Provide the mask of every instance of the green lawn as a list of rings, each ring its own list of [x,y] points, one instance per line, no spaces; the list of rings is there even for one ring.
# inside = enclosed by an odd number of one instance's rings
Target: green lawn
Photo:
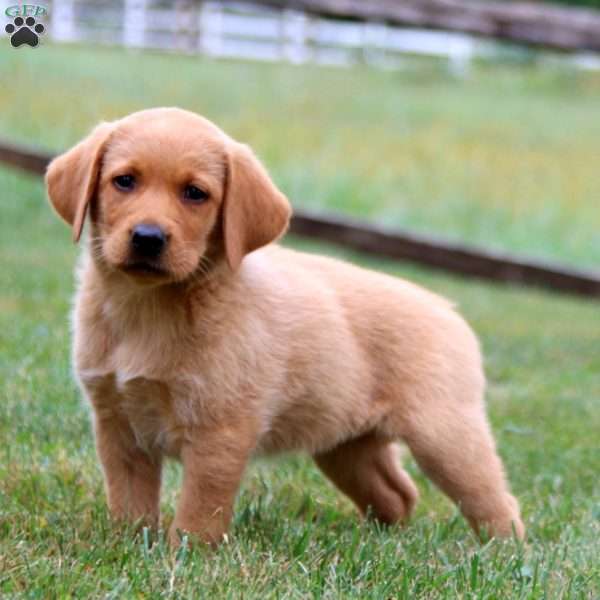
[[[107,597],[306,598],[598,598],[600,594],[600,311],[597,303],[461,280],[390,262],[379,262],[348,254],[348,259],[408,277],[456,300],[482,339],[489,382],[489,410],[500,449],[529,530],[527,543],[493,542],[480,547],[452,505],[421,476],[411,459],[406,462],[423,495],[414,519],[408,527],[383,530],[359,522],[351,505],[326,483],[309,460],[299,457],[257,463],[247,474],[230,539],[215,553],[200,550],[171,553],[164,546],[115,528],[107,517],[88,416],[70,376],[68,316],[76,249],[70,244],[68,231],[46,207],[42,182],[0,167],[0,597],[63,598]],[[73,142],[97,120],[155,104],[177,104],[203,112],[258,149],[281,186],[297,205],[348,211],[356,215],[593,267],[600,257],[600,182],[598,172],[600,79],[545,71],[483,70],[467,81],[454,81],[432,70],[391,73],[208,62],[197,58],[48,47],[0,52],[0,135],[58,150]],[[171,518],[181,472],[171,464],[164,496],[165,519]],[[339,250],[290,239],[293,246],[343,255]]]

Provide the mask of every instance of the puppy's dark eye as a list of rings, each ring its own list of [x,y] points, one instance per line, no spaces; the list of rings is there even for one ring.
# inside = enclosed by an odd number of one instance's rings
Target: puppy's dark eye
[[[195,186],[189,185],[184,188],[184,199],[191,202],[195,203],[199,203],[203,202],[208,199],[209,195],[208,193]]]
[[[113,178],[113,183],[116,188],[122,191],[131,191],[135,186],[135,177],[131,175],[121,175]]]

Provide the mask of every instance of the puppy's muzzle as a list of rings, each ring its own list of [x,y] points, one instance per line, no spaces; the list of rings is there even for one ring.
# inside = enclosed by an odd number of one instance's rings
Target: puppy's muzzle
[[[133,253],[138,259],[156,259],[162,254],[167,242],[167,236],[161,228],[155,225],[147,224],[139,224],[133,229],[130,242]]]

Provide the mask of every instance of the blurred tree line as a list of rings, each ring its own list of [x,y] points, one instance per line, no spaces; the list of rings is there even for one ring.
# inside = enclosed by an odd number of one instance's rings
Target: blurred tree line
[[[579,6],[582,7],[588,7],[600,9],[600,0],[550,0],[555,3],[559,3],[569,5],[575,7]]]

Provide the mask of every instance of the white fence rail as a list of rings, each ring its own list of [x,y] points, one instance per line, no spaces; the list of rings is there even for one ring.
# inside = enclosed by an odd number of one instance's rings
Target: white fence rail
[[[163,1],[159,0],[50,0],[51,36],[54,40],[113,44],[136,48],[148,48],[207,54],[211,56],[273,61],[287,61],[297,64],[308,62],[345,66],[361,63],[388,68],[400,68],[407,56],[424,56],[444,59],[453,75],[466,75],[474,57],[492,55],[495,44],[463,34],[393,27],[378,23],[345,22],[313,17],[296,11],[271,9],[246,3],[188,0]],[[600,59],[575,57],[571,64],[580,68],[600,68]]]

